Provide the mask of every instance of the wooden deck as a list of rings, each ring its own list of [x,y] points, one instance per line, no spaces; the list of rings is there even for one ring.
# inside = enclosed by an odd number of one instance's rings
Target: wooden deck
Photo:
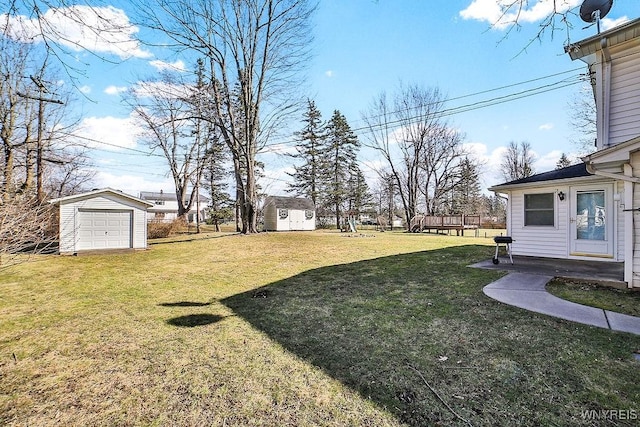
[[[452,215],[432,216],[418,215],[411,219],[410,230],[412,232],[419,232],[435,230],[441,231],[444,230],[455,230],[459,237],[461,233],[464,237],[464,231],[469,229],[476,230],[480,227],[480,215],[461,215]]]

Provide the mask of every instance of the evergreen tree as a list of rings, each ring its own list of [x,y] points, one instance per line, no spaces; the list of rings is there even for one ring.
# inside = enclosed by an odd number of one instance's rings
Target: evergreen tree
[[[327,174],[326,165],[324,162],[326,155],[325,136],[325,126],[322,122],[321,114],[312,100],[308,100],[308,105],[303,117],[304,128],[296,134],[298,141],[296,148],[297,153],[292,157],[303,159],[304,163],[298,166],[294,166],[294,172],[288,175],[294,178],[294,182],[288,184],[288,191],[303,196],[310,198],[316,206],[320,204]]]
[[[571,161],[564,152],[563,152],[560,158],[556,164],[556,169],[561,169],[570,166],[572,162]]]
[[[354,212],[357,216],[372,205],[372,197],[365,179],[364,175],[356,162],[351,164],[349,171],[349,178],[347,192],[348,210]]]
[[[208,212],[209,222],[214,225],[216,231],[220,231],[219,223],[234,216],[234,201],[228,193],[228,177],[230,172],[225,164],[229,157],[226,145],[221,138],[216,138],[210,142],[207,159],[204,171],[203,187],[209,191],[211,200],[210,200]]]
[[[479,176],[478,165],[467,157],[460,162],[460,172],[459,180],[453,191],[453,196],[452,211],[455,213],[461,213],[466,215],[471,214],[479,214],[482,209],[481,186]]]
[[[350,175],[350,170],[356,159],[357,151],[360,147],[360,143],[350,127],[344,115],[343,116],[337,109],[327,124],[327,149],[325,155],[325,159],[329,172],[328,176],[327,195],[326,204],[335,212],[336,224],[340,229],[340,218],[349,195],[348,187],[348,183]]]

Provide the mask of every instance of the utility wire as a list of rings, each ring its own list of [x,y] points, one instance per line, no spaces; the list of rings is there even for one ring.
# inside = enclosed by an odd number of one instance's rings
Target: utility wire
[[[577,84],[583,82],[588,77],[582,74],[573,76],[550,84],[544,85],[518,92],[492,98],[443,110],[435,113],[432,117],[444,117],[497,105],[556,90]],[[361,132],[378,128],[387,127],[391,130],[402,126],[406,124],[413,124],[424,117],[423,115],[416,115],[416,116],[394,120],[370,126],[364,126],[352,129],[353,133],[361,133]],[[538,81],[547,78],[575,71],[575,69],[569,71],[547,76],[497,88],[479,92],[475,94],[461,96],[452,99],[457,100],[474,96],[478,94],[482,94],[517,86],[523,83]],[[290,144],[295,144],[298,140],[288,140],[265,144],[266,149],[261,150],[261,153],[275,152],[280,150]],[[410,109],[393,111],[388,114],[393,115]],[[414,107],[416,109],[430,105],[426,104],[427,105]],[[268,147],[277,147],[270,150]]]

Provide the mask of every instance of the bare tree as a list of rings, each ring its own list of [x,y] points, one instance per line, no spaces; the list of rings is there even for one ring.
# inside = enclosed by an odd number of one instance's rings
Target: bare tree
[[[197,184],[207,161],[201,157],[207,153],[204,145],[208,140],[207,129],[200,126],[200,117],[194,107],[193,85],[189,85],[169,73],[164,73],[161,80],[141,82],[127,95],[127,99],[145,131],[143,137],[151,149],[159,149],[167,161],[175,186],[179,217],[185,218],[196,200],[197,191],[193,191]]]
[[[298,72],[307,59],[310,38],[309,21],[314,8],[308,0],[222,0],[214,2],[207,0],[169,0],[141,1],[137,2],[145,25],[169,38],[177,50],[204,57],[209,88],[212,94],[213,118],[232,154],[243,233],[257,233],[258,196],[256,155],[283,118],[298,107],[299,103],[293,92],[298,85]]]
[[[522,140],[519,144],[511,140],[501,164],[501,174],[506,181],[512,181],[528,177],[534,174],[535,172],[533,165],[535,158],[532,152],[530,143]]]
[[[38,254],[51,250],[54,246],[56,241],[55,216],[55,209],[47,204],[40,203],[34,196],[19,195],[9,200],[0,202],[0,270],[28,260],[30,255]]]
[[[522,50],[523,51],[536,41],[541,41],[548,33],[551,38],[555,37],[557,31],[563,31],[566,35],[568,44],[571,30],[573,27],[571,17],[576,14],[572,9],[576,6],[572,2],[565,0],[542,0],[533,5],[530,0],[504,0],[497,3],[500,8],[500,15],[496,21],[492,23],[492,27],[497,28],[506,28],[504,39],[506,39],[512,31],[521,31],[524,22],[529,21],[527,14],[532,12],[535,8],[535,19],[538,23],[536,33]],[[546,10],[546,14],[540,17],[540,13]]]
[[[596,121],[596,107],[594,94],[591,85],[585,85],[581,87],[579,94],[577,92],[570,101],[568,106],[570,113],[570,126],[576,130],[576,134],[572,136],[571,142],[585,154],[593,153],[596,147],[597,128]]]
[[[385,161],[389,173],[395,179],[399,196],[402,201],[407,225],[417,213],[421,205],[420,196],[424,196],[422,206],[431,213],[437,211],[444,195],[454,187],[460,160],[466,154],[462,148],[463,135],[442,120],[442,112],[445,100],[437,88],[427,89],[414,85],[400,89],[395,96],[392,108],[384,93],[376,98],[367,112],[362,115],[368,130],[368,141],[366,145],[378,151]]]
[[[420,168],[423,172],[421,191],[425,198],[426,212],[431,215],[443,213],[443,208],[450,204],[451,194],[457,187],[461,179],[463,159],[470,155],[463,147],[464,135],[457,130],[441,124],[433,127],[430,131],[420,164]]]

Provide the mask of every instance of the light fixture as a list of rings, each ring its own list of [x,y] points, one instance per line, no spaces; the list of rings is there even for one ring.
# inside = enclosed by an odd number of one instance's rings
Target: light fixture
[[[558,191],[558,197],[560,201],[564,201],[565,197],[565,196],[564,192],[560,191],[559,193]]]

